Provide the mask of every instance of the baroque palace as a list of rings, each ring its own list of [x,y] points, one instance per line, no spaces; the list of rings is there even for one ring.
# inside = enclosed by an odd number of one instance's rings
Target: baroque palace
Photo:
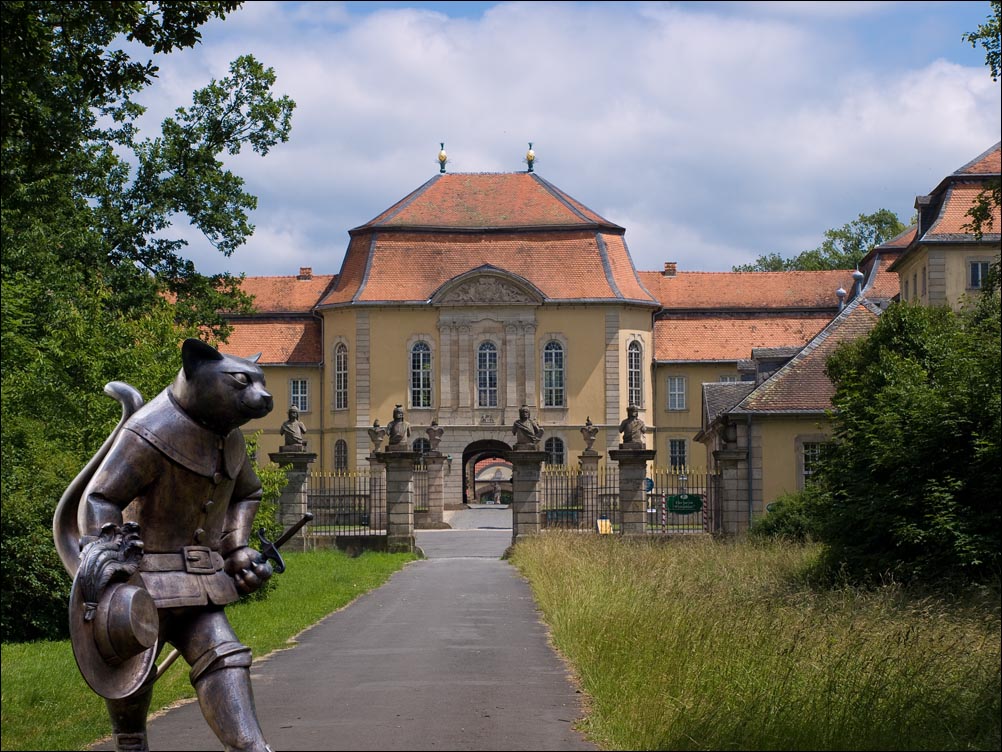
[[[731,490],[747,513],[741,528],[779,494],[801,488],[827,430],[832,387],[823,373],[824,358],[839,341],[867,332],[890,300],[958,305],[965,295],[976,294],[989,264],[999,258],[998,207],[992,228],[978,239],[965,228],[968,209],[990,179],[1000,179],[999,143],[916,199],[918,225],[870,252],[856,270],[734,273],[679,270],[673,261],[656,271],[636,270],[622,228],[532,171],[504,174],[452,174],[444,170],[370,221],[354,228],[339,272],[321,275],[302,267],[297,276],[245,278],[244,289],[255,298],[257,314],[232,317],[233,333],[220,350],[246,357],[258,352],[277,408],[268,418],[247,425],[247,433],[261,431],[260,450],[278,451],[285,408],[295,405],[305,426],[309,452],[317,453],[316,471],[368,468],[370,427],[390,422],[396,405],[403,407],[416,451],[429,449],[426,431],[435,422],[444,430],[438,450],[449,457],[444,492],[448,503],[475,502],[475,468],[500,468],[513,440],[511,427],[524,404],[545,431],[542,444],[552,465],[575,465],[586,446],[581,430],[590,421],[598,430],[593,448],[604,454],[621,440],[618,429],[630,405],[638,406],[658,468],[721,468],[729,462],[740,465],[733,476],[747,479]]]

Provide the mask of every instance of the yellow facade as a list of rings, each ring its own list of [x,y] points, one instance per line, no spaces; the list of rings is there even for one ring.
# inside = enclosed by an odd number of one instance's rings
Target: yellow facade
[[[756,416],[753,431],[753,452],[761,452],[761,479],[754,495],[758,511],[762,511],[772,501],[784,494],[799,491],[804,487],[803,444],[807,442],[824,442],[831,434],[830,421],[816,416],[786,416],[770,418]]]

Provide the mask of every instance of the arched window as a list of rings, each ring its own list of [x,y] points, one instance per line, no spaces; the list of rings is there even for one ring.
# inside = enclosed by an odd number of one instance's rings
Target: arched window
[[[348,469],[348,446],[346,440],[340,439],[334,443],[334,470],[344,470]]]
[[[565,465],[565,449],[563,440],[554,436],[545,441],[544,445],[544,449],[547,455],[547,463],[553,465]]]
[[[343,410],[348,409],[348,353],[347,346],[343,343],[339,343],[335,348],[334,362],[335,366],[334,397],[334,408],[337,410]]]
[[[412,446],[413,451],[423,455],[431,451],[430,441],[425,438],[418,438],[413,441]]]
[[[543,407],[565,407],[565,397],[564,350],[562,345],[556,341],[551,341],[546,344],[543,353]]]
[[[497,347],[491,342],[484,342],[478,347],[477,368],[478,398],[478,407],[498,407],[498,358]]]
[[[431,349],[426,342],[418,342],[413,345],[410,355],[410,382],[411,408],[428,408],[432,406],[432,372]]]
[[[629,343],[627,355],[628,385],[628,404],[639,407],[643,406],[642,398],[643,394],[642,348],[639,342],[633,341]]]

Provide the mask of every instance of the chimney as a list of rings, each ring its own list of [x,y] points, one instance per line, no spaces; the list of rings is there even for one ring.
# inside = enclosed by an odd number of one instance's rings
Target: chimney
[[[676,276],[677,270],[677,262],[665,262],[663,276],[670,277]]]
[[[299,273],[297,277],[298,280],[312,280],[312,267],[300,267]]]

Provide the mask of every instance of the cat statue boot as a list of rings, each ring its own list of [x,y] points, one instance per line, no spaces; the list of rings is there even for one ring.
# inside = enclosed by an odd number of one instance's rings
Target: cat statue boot
[[[61,498],[54,521],[55,546],[75,582],[83,608],[112,625],[92,633],[99,636],[96,652],[84,617],[76,616],[71,594],[71,632],[78,665],[91,687],[105,698],[118,749],[147,749],[146,722],[157,672],[151,660],[169,642],[191,666],[189,675],[205,719],[227,750],[269,750],[256,716],[250,678],[251,652],[236,636],[225,615],[224,606],[259,588],[272,574],[272,565],[248,544],[263,489],[247,455],[241,424],[269,414],[274,404],[257,361],[225,355],[197,339],[187,339],[182,346],[182,367],[173,384],[145,405],[135,389],[116,381],[105,388],[123,404],[123,420]],[[115,608],[102,605],[113,595],[132,615],[132,632],[114,623]],[[108,634],[131,651],[113,656]]]

